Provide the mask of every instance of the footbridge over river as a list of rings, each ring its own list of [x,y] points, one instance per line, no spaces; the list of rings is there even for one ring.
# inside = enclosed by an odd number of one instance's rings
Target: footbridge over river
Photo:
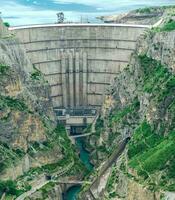
[[[114,82],[114,77],[124,69],[128,64],[130,57],[136,46],[136,42],[139,36],[144,34],[144,31],[149,28],[149,26],[139,25],[115,24],[49,24],[47,25],[36,25],[16,27],[11,27],[10,30],[16,34],[19,39],[20,45],[25,49],[28,56],[37,69],[43,72],[51,87],[51,96],[55,110],[59,120],[64,120],[67,125],[74,126],[78,126],[92,122],[103,102],[105,94],[107,94],[107,88]]]

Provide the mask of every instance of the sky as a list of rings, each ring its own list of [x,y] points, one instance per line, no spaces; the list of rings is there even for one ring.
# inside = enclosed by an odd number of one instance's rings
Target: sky
[[[9,22],[11,26],[23,25],[28,24],[55,23],[57,19],[56,14],[58,12],[64,12],[66,21],[75,22],[80,22],[81,18],[84,22],[88,21],[93,22],[98,22],[96,18],[98,16],[108,15],[120,13],[139,8],[152,6],[169,5],[175,5],[175,0],[0,0],[0,8],[1,16],[5,22]]]

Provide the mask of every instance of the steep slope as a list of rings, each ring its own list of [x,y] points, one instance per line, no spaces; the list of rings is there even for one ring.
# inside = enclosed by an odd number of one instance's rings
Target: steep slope
[[[104,161],[119,147],[121,142],[126,138],[131,137],[130,141],[122,155],[114,165],[109,174],[105,189],[101,187],[101,191],[96,184],[96,192],[93,185],[85,186],[83,191],[80,195],[87,193],[87,199],[94,199],[88,196],[89,190],[94,191],[93,195],[101,199],[113,199],[117,200],[122,199],[138,200],[166,199],[168,192],[175,191],[175,176],[174,172],[175,166],[175,159],[174,157],[175,147],[175,77],[174,73],[175,67],[175,62],[174,58],[175,46],[175,31],[174,21],[172,19],[167,21],[160,28],[156,28],[150,31],[138,41],[136,52],[133,55],[129,65],[123,72],[116,77],[114,86],[111,89],[111,95],[109,95],[104,103],[101,115],[96,124],[96,133],[87,139],[87,148],[92,152],[91,156],[93,163],[97,166],[101,166]],[[98,171],[90,176],[98,177]]]
[[[75,153],[75,150],[67,136],[65,129],[61,125],[57,125],[50,98],[50,88],[47,82],[43,78],[41,72],[31,65],[24,52],[20,47],[15,44],[15,35],[9,35],[8,31],[3,27],[1,21],[0,38],[0,196],[3,195],[5,199],[10,197],[17,196],[26,191],[31,189],[31,187],[36,185],[37,180],[42,180],[47,178],[45,175],[51,176],[52,174],[57,175],[57,174],[71,176],[77,175],[81,177],[83,173],[83,167]],[[67,167],[71,164],[72,168],[70,173],[70,168]]]

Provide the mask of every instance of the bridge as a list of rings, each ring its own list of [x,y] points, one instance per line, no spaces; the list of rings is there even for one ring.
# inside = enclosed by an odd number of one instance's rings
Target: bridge
[[[13,27],[8,29],[17,35],[20,47],[24,48],[33,65],[42,72],[49,83],[51,87],[51,98],[59,120],[63,121],[70,126],[80,126],[80,125],[92,123],[95,116],[94,112],[98,112],[98,111],[102,104],[109,87],[113,82],[116,75],[125,69],[128,64],[131,55],[135,50],[138,37],[144,34],[145,31],[150,28],[150,26],[138,25],[116,24],[47,24],[43,25],[36,25]],[[88,114],[71,115],[69,111],[71,108],[76,114],[76,110],[86,110]]]
[[[86,137],[92,135],[92,133],[84,133],[86,134],[73,135],[69,136],[74,139],[79,138]]]

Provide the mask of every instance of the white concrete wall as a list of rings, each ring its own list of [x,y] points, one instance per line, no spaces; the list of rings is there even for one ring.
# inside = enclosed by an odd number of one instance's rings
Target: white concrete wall
[[[73,26],[63,25],[54,25],[16,28],[15,31],[19,39],[21,45],[25,48],[27,53],[33,64],[44,73],[46,78],[52,87],[52,97],[54,106],[63,108],[72,107],[72,108],[86,106],[98,107],[102,104],[106,90],[113,81],[115,76],[126,67],[129,61],[131,54],[135,49],[136,45],[136,41],[140,35],[144,32],[146,27],[142,26],[118,25],[96,25],[90,25],[77,25]]]

